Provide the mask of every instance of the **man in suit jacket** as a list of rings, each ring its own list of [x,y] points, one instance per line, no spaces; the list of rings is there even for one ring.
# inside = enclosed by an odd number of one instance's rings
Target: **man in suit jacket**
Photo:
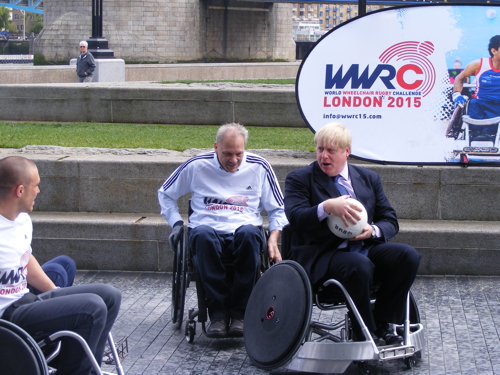
[[[420,256],[413,247],[403,244],[387,243],[399,230],[396,214],[384,193],[380,178],[375,172],[347,163],[352,141],[349,131],[338,123],[329,123],[319,130],[315,136],[317,160],[308,166],[293,171],[287,176],[285,184],[285,211],[293,232],[291,247],[292,258],[304,267],[313,285],[317,287],[330,278],[334,278],[343,284],[352,298],[375,342],[378,346],[402,343],[403,338],[389,329],[389,323],[403,323],[406,309],[406,296],[415,278],[420,262]],[[346,202],[350,196],[361,202],[367,211],[368,222],[361,234],[349,240],[345,240],[334,235],[328,227],[326,218],[330,215],[340,216],[345,224],[357,222],[360,218],[357,207]],[[370,306],[370,291],[374,283],[380,284],[373,312]],[[358,341],[363,339],[359,326],[351,314],[355,337]],[[350,195],[341,195],[334,182],[340,183]],[[351,241],[362,241],[362,250],[356,249]]]

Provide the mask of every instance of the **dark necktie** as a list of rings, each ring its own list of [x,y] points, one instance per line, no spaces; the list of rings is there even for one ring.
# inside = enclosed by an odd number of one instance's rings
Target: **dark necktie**
[[[336,175],[334,180],[334,184],[341,196],[346,195],[350,195],[345,187],[339,183],[339,181],[340,175]]]
[[[348,244],[349,248],[351,252],[357,252],[362,254],[366,256],[368,254],[368,250],[364,248],[363,247],[363,241],[349,241]],[[350,195],[345,187],[339,183],[340,174],[334,177],[334,184],[341,196],[346,195]]]

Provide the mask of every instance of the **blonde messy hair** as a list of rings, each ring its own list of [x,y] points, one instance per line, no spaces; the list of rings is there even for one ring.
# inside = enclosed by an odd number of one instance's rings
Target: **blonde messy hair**
[[[352,145],[352,138],[350,132],[340,123],[336,122],[332,122],[325,125],[315,134],[314,138],[314,142],[317,147],[319,143],[320,144],[331,144],[341,148],[346,149]]]

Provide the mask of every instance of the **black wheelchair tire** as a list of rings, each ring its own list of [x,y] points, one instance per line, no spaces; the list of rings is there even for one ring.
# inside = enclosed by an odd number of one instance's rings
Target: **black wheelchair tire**
[[[34,375],[45,375],[49,374],[49,370],[42,352],[38,345],[32,337],[21,328],[5,320],[0,320],[0,364],[2,373],[13,375],[23,375],[27,374]]]
[[[287,260],[274,265],[262,275],[252,291],[245,313],[244,340],[248,356],[257,367],[268,370],[280,367],[290,361],[302,344],[308,331],[312,312],[312,289],[307,275],[303,268],[296,262]]]
[[[174,255],[174,269],[172,283],[172,297],[171,314],[172,322],[176,329],[181,329],[183,318],[188,275],[187,261],[187,242],[186,233],[184,233],[182,243],[177,248]]]

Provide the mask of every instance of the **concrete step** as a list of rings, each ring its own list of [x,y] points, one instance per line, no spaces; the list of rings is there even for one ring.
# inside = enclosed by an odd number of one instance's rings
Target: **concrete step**
[[[34,160],[38,166],[41,177],[41,192],[37,198],[35,210],[43,212],[72,212],[125,213],[160,212],[156,191],[176,167],[201,150],[189,150],[183,153],[168,152],[164,150],[151,150],[133,151],[115,150],[117,154],[92,154],[72,153],[64,151],[53,154],[32,153],[28,150],[21,153],[17,150],[0,149],[0,157],[11,155],[22,155]],[[492,167],[461,168],[457,166],[406,166],[363,163],[364,167],[376,171],[381,177],[386,194],[401,219],[416,220],[451,220],[500,221],[500,168]],[[283,190],[285,178],[290,171],[309,164],[314,160],[314,153],[299,153],[300,157],[292,157],[298,152],[289,150],[278,153],[264,150],[254,150],[267,158],[273,167]],[[187,213],[188,196],[180,198],[179,205],[182,213]],[[361,163],[353,159],[352,163]]]
[[[41,262],[61,254],[66,254],[74,258],[79,269],[142,271],[172,271],[173,253],[170,249],[168,239],[171,229],[159,214],[153,213],[134,214],[126,213],[80,213],[58,212],[36,212],[32,215],[34,227],[33,252]],[[419,273],[439,275],[453,274],[458,275],[500,275],[500,270],[497,264],[500,233],[500,222],[455,221],[443,220],[400,220],[400,232],[393,241],[410,244],[418,250],[422,257],[422,261]]]
[[[158,124],[216,125],[232,122],[239,122],[246,125],[263,126],[306,127],[297,105],[294,85],[269,85],[248,87],[244,84],[231,84],[204,86],[198,85],[162,84],[151,82],[98,82],[83,86],[79,83],[5,85],[0,83],[0,121],[47,121]]]
[[[125,82],[130,83],[136,81],[151,81],[155,82],[162,81],[195,80],[228,80],[282,78],[295,78],[301,62],[242,63],[214,63],[168,64],[125,64]],[[0,83],[5,84],[30,84],[53,83],[74,83],[76,78],[74,66],[66,65],[49,65],[37,66],[5,65],[1,64],[0,69]]]
[[[76,262],[79,269],[105,270],[144,271],[171,271],[173,258],[168,242],[168,236],[171,230],[168,224],[159,214],[153,213],[144,214],[130,213],[33,212],[31,216],[34,228],[32,249],[37,259],[41,262],[62,254],[72,257]]]
[[[422,257],[419,273],[429,275],[500,275],[500,269],[498,265],[498,259],[500,248],[500,221],[419,220],[399,220],[400,232],[392,241],[409,244],[415,247]]]

